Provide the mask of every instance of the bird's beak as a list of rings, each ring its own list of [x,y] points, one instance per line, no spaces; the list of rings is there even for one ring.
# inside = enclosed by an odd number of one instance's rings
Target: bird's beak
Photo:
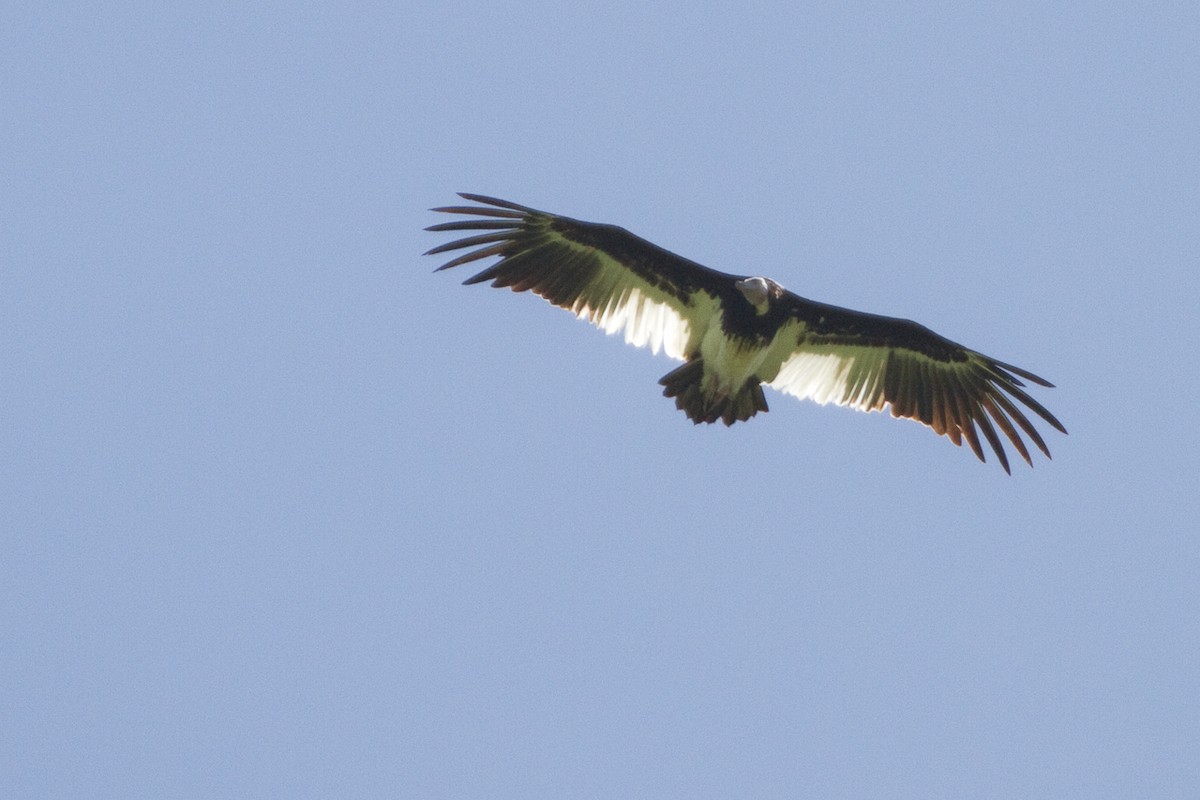
[[[740,291],[749,303],[757,308],[761,306],[766,300],[767,296],[763,283],[752,278],[740,280],[735,283],[736,288]]]

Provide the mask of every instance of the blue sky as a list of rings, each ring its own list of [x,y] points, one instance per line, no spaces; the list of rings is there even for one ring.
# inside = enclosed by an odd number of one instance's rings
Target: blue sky
[[[7,645],[0,656],[0,793],[7,797],[1195,797],[1200,790],[1200,573],[1197,397],[1200,15],[1189,3],[594,5],[408,2],[341,7],[271,4],[8,4],[0,15],[0,387],[0,620]],[[913,424],[770,396],[771,413],[730,429],[693,427],[655,385],[673,362],[626,346],[531,297],[466,286],[420,253],[445,239],[422,231],[457,191],[484,192],[584,219],[616,223],[679,253],[728,272],[769,275],[802,296],[911,319],[1058,384],[1037,394],[1072,432],[1047,438],[1055,459],[1005,473]]]

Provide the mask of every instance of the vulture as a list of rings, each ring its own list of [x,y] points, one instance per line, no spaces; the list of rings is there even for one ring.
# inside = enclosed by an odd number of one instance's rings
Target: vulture
[[[1053,385],[1030,372],[966,348],[913,321],[855,311],[799,297],[766,277],[730,275],[681,257],[616,226],[581,221],[486,196],[462,193],[458,196],[477,205],[453,205],[430,210],[466,217],[433,225],[427,231],[471,233],[428,250],[427,255],[467,250],[438,268],[442,270],[494,257],[500,259],[463,282],[529,291],[612,334],[623,331],[626,342],[684,362],[659,380],[665,394],[694,422],[734,424],[769,410],[763,386],[822,404],[832,403],[863,411],[889,410],[892,417],[916,420],[959,445],[965,440],[980,461],[985,461],[980,432],[1007,473],[1011,469],[997,428],[1028,464],[1033,465],[1023,434],[1049,459],[1049,449],[1027,415],[1028,410],[1065,435],[1066,429],[1045,407],[1027,393],[1024,380],[1047,388]]]

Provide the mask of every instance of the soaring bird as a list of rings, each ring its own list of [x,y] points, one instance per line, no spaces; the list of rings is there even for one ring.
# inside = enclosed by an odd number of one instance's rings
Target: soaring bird
[[[1048,410],[1026,392],[1021,378],[1048,388],[1053,384],[1027,371],[959,345],[912,321],[854,311],[802,298],[765,277],[726,274],[676,255],[617,226],[580,221],[487,196],[459,193],[463,199],[479,204],[439,207],[431,210],[468,217],[430,226],[426,230],[479,232],[432,248],[426,255],[469,250],[439,267],[438,271],[493,257],[500,260],[464,281],[531,292],[612,334],[623,331],[626,342],[685,362],[658,381],[693,423],[723,421],[728,427],[769,409],[762,385],[802,398],[867,411],[889,410],[893,417],[914,419],[960,446],[964,439],[981,462],[985,460],[976,425],[1007,473],[1011,469],[997,427],[1029,465],[1033,463],[1018,428],[1049,458],[1047,445],[1017,402],[1065,435],[1066,429]]]

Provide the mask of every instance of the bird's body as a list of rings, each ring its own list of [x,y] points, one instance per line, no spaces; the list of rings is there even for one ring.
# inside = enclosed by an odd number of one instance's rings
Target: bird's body
[[[491,280],[493,286],[532,292],[613,334],[622,331],[627,342],[685,362],[660,380],[666,395],[695,422],[738,423],[768,409],[763,384],[798,397],[870,411],[889,408],[893,416],[916,419],[959,444],[965,439],[981,461],[984,457],[975,428],[981,430],[1007,472],[1009,466],[993,421],[1027,462],[1031,461],[1018,427],[1049,457],[1044,441],[1010,396],[1060,431],[1066,430],[1048,411],[1026,393],[1019,377],[1047,387],[1051,384],[1026,371],[971,351],[914,322],[854,311],[801,298],[766,278],[728,275],[682,258],[615,226],[583,222],[488,197],[464,194],[465,198],[485,205],[435,208],[472,218],[430,226],[433,231],[483,231],[429,250],[429,254],[476,247],[439,268],[444,269],[496,255],[502,259],[464,282],[470,284]]]

